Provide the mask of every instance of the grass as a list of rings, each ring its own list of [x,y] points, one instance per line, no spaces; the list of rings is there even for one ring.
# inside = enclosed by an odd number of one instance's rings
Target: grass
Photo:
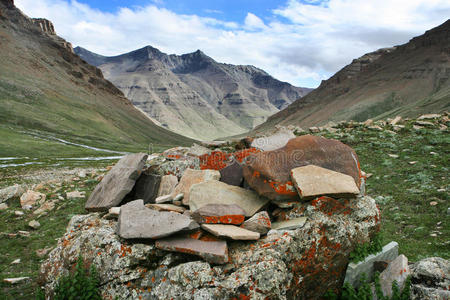
[[[346,133],[341,137],[331,133],[321,133],[325,136],[338,139],[354,148],[359,157],[362,170],[373,175],[367,179],[366,191],[368,195],[374,197],[382,212],[382,223],[381,232],[384,245],[393,240],[399,242],[399,251],[407,256],[410,261],[417,261],[426,257],[439,256],[445,259],[450,259],[450,217],[447,213],[447,209],[450,205],[449,189],[450,147],[450,135],[448,130],[442,131],[436,127],[417,130],[412,128],[413,121],[409,121],[404,129],[396,134],[386,131],[376,131],[368,129],[360,125]],[[398,158],[390,157],[389,154],[396,154]]]
[[[63,235],[68,222],[73,215],[85,213],[84,206],[86,200],[90,193],[99,181],[90,178],[82,181],[72,181],[63,183],[61,187],[54,185],[45,185],[40,191],[46,194],[48,199],[53,199],[57,198],[57,194],[63,195],[68,191],[78,190],[87,192],[85,198],[71,200],[65,199],[58,202],[54,210],[39,218],[31,212],[27,212],[22,216],[14,216],[14,210],[21,210],[18,198],[9,201],[10,208],[5,211],[0,211],[0,239],[2,251],[0,253],[0,299],[32,299],[35,292],[38,287],[36,280],[39,271],[40,265],[46,257],[43,258],[37,257],[36,250],[48,247],[55,248],[58,239]],[[16,277],[21,277],[24,276],[31,277],[32,280],[17,286],[12,286],[3,282],[3,278]],[[16,233],[20,230],[25,230],[30,232],[30,237],[8,237],[7,233]],[[37,220],[42,226],[36,230],[29,228],[27,224],[32,220]],[[10,263],[17,258],[22,259],[19,264],[13,265]]]
[[[382,131],[372,130],[360,125],[342,125],[338,132],[332,133],[324,130],[316,134],[338,139],[354,148],[359,156],[362,169],[367,173],[372,173],[367,182],[367,194],[375,198],[382,212],[381,236],[383,245],[395,239],[399,244],[401,253],[405,254],[411,262],[436,255],[450,260],[450,218],[447,214],[447,209],[450,205],[448,190],[450,135],[448,130],[442,131],[437,127],[414,130],[412,126],[413,121],[408,121],[405,128],[396,134],[387,130],[392,128],[388,126]],[[32,299],[37,287],[36,280],[40,265],[46,258],[39,258],[36,253],[37,249],[56,246],[57,239],[63,235],[68,222],[73,215],[85,213],[84,204],[87,198],[98,182],[87,176],[84,180],[64,182],[61,187],[54,184],[47,184],[40,190],[52,200],[57,193],[63,195],[69,191],[77,190],[86,192],[86,197],[82,199],[59,201],[56,208],[47,215],[36,219],[42,224],[38,230],[30,230],[26,224],[37,217],[28,211],[22,216],[14,216],[14,210],[20,210],[19,198],[9,200],[9,209],[0,212],[0,239],[0,299]],[[50,157],[54,151],[62,156],[81,155],[105,155],[105,153],[91,152],[87,149],[58,144],[51,141],[41,141],[43,144],[34,150],[44,164],[2,169],[0,175],[0,186],[25,182],[23,175],[48,169],[72,169],[77,167],[102,169],[114,161],[85,161],[61,160],[59,166],[54,165],[57,159]],[[14,286],[2,282],[4,278],[28,276],[33,279],[26,283]],[[17,142],[25,142],[33,137],[18,134],[13,130],[8,138]],[[15,233],[20,230],[30,231],[30,237],[8,237],[7,233]],[[17,258],[21,258],[21,263],[16,265],[10,263]],[[389,154],[397,154],[398,158],[390,157]],[[22,155],[28,149],[24,144]]]

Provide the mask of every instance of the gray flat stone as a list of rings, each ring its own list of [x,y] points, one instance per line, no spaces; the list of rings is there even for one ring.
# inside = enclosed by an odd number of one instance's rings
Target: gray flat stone
[[[233,225],[211,224],[201,224],[201,228],[218,237],[224,237],[229,238],[235,240],[255,240],[259,239],[260,235],[259,233],[255,232],[242,228]]]
[[[373,265],[375,261],[387,261],[389,262],[395,259],[398,255],[398,242],[392,241],[383,247],[379,253],[369,255],[365,260],[357,263],[349,263],[347,269],[345,278],[345,282],[348,282],[355,287],[359,287],[359,279],[364,272],[367,276],[368,280],[372,280],[374,273],[374,267]]]
[[[184,237],[174,237],[158,240],[154,243],[156,247],[163,250],[190,254],[199,256],[209,263],[218,264],[224,264],[228,262],[228,252],[227,245],[225,241],[203,241],[196,239]]]
[[[176,176],[172,175],[165,175],[163,176],[162,176],[157,196],[159,197],[167,195],[170,195],[173,191],[178,183],[178,179]]]
[[[134,154],[131,154],[124,157],[108,172],[100,183],[96,187],[87,201],[85,207],[89,211],[105,211],[114,206],[118,206],[126,195],[132,190],[139,176],[147,158],[147,154],[141,153]]]
[[[188,206],[190,199],[190,190],[192,185],[207,181],[208,180],[220,180],[220,175],[219,171],[213,170],[202,170],[186,169],[182,176],[178,185],[177,185],[171,195],[175,197],[175,196],[181,193],[183,194],[183,204]]]
[[[241,227],[248,230],[260,233],[262,235],[266,234],[271,228],[271,222],[269,214],[265,211],[260,211],[262,212],[259,212],[249,219],[242,224]]]
[[[152,209],[160,211],[170,211],[179,213],[183,213],[186,209],[183,207],[171,204],[146,204],[145,206]]]
[[[390,298],[392,295],[392,284],[394,280],[397,282],[400,292],[403,288],[407,277],[412,273],[408,265],[408,261],[407,257],[402,254],[398,256],[398,257],[388,264],[387,268],[380,274],[380,284],[384,295]]]
[[[155,199],[155,203],[160,204],[158,203],[162,203],[171,202],[173,199],[172,195],[163,195],[165,196],[160,196]]]
[[[277,222],[272,223],[272,224],[271,228],[277,230],[290,230],[299,228],[303,227],[307,219],[306,217],[300,217],[298,218],[297,218],[285,221]]]
[[[360,191],[354,180],[351,176],[314,165],[307,165],[309,166],[298,167],[291,170],[291,177],[296,188],[301,198],[305,199],[309,199],[324,195],[327,195],[343,197],[349,196],[354,197],[360,193]]]
[[[191,211],[195,211],[204,206],[210,204],[227,204],[229,205],[234,204],[242,208],[246,213],[246,217],[251,217],[268,203],[269,199],[257,195],[254,191],[235,186],[229,185],[219,181],[212,180],[193,185],[190,191],[190,199],[189,206]]]
[[[191,230],[198,228],[199,226],[195,221],[184,215],[178,213],[153,210],[144,206],[143,200],[136,200],[123,205],[122,204],[118,222],[118,227],[117,231],[120,237],[128,239],[145,238],[156,239],[169,236],[177,232]]]
[[[243,223],[245,219],[246,212],[240,207],[234,204],[229,205],[225,204],[209,204],[200,208],[192,213],[192,217],[195,221],[199,223],[216,224],[233,224],[238,225]]]

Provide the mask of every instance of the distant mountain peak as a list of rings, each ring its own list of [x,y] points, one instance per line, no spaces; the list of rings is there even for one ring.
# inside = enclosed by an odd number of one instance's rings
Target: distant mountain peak
[[[267,117],[285,107],[293,101],[307,94],[311,89],[298,88],[274,78],[262,70],[250,65],[236,65],[219,63],[199,49],[193,52],[181,55],[168,55],[151,46],[148,46],[131,52],[101,60],[86,52],[76,50],[79,55],[87,61],[94,64],[104,71],[105,76],[109,79],[131,99],[135,105],[144,111],[152,118],[176,132],[192,137],[203,139],[211,139],[243,133],[264,121]],[[158,61],[149,63],[149,59]]]

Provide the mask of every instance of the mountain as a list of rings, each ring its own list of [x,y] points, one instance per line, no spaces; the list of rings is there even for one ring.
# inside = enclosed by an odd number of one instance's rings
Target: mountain
[[[420,36],[414,38],[404,45],[379,50],[365,55],[354,60],[329,79],[322,82],[320,86],[306,96],[297,100],[282,111],[272,116],[263,124],[254,129],[254,133],[268,131],[276,125],[288,125],[305,126],[322,125],[330,121],[350,120],[363,121],[369,118],[378,119],[399,115],[409,117],[414,117],[424,113],[441,112],[450,110],[450,19],[443,24],[431,30]]]
[[[20,145],[3,146],[8,134],[19,134],[32,131],[77,142],[83,141],[92,146],[111,146],[114,150],[138,147],[145,149],[151,143],[163,146],[188,144],[193,141],[155,125],[144,113],[134,107],[128,99],[110,82],[104,79],[101,70],[88,64],[73,52],[71,44],[57,36],[51,22],[44,19],[30,19],[14,6],[13,0],[0,0],[0,132],[3,136],[0,151],[2,155]]]
[[[106,78],[116,85],[133,103],[137,107],[148,114],[152,119],[169,129],[184,135],[200,139],[211,139],[243,133],[262,123],[271,115],[286,107],[292,102],[308,93],[310,89],[295,87],[287,83],[277,80],[262,70],[252,66],[234,65],[219,63],[199,50],[192,53],[181,55],[168,55],[155,48],[148,46],[132,52],[112,57],[107,57],[96,54],[80,47],[74,49],[77,54],[89,63],[100,68],[103,72]]]

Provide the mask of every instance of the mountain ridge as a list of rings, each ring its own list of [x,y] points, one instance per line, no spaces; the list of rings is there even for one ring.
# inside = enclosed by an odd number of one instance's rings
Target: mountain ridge
[[[108,57],[99,55],[80,47],[73,49],[78,55],[89,63],[99,67],[107,78],[113,82],[135,105],[167,128],[194,138],[205,139],[212,139],[245,132],[264,121],[267,117],[285,107],[294,100],[308,93],[311,89],[294,87],[288,83],[279,81],[271,76],[266,72],[254,66],[219,63],[200,50],[180,55],[166,54],[151,46],[146,46],[139,49],[119,55]]]
[[[450,109],[450,19],[441,25],[427,31],[423,35],[412,38],[408,43],[393,47],[380,49],[357,58],[328,79],[323,81],[318,88],[306,96],[295,101],[285,109],[269,117],[267,121],[254,129],[252,133],[268,131],[275,125],[311,126],[322,125],[330,121],[350,120],[363,121],[369,118],[379,119],[399,115],[407,117],[414,117],[425,113],[442,112]]]
[[[146,149],[149,143],[165,146],[184,144],[190,144],[192,140],[163,129],[152,122],[147,116],[136,109],[112,83],[104,78],[101,70],[88,64],[73,53],[71,44],[57,35],[51,22],[47,20],[29,18],[13,5],[13,1],[1,0],[0,5],[0,84],[0,118],[3,130],[17,134],[22,131],[37,130],[82,143],[103,148],[107,146],[115,150],[140,147]]]

